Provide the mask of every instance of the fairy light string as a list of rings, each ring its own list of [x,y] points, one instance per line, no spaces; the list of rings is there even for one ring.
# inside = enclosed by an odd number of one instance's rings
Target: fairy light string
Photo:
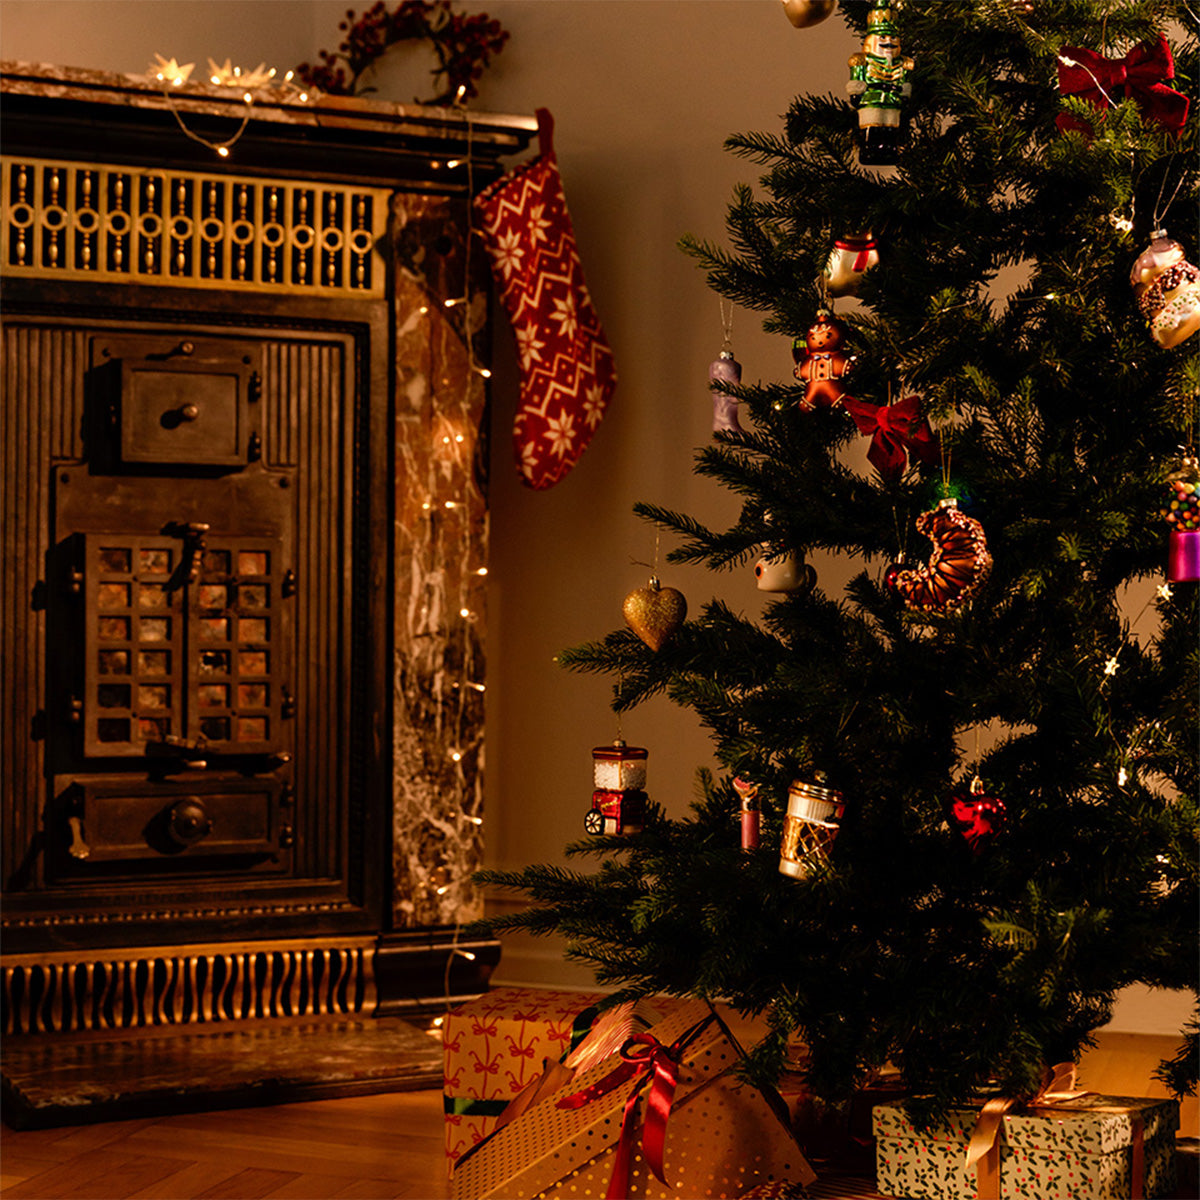
[[[208,60],[209,75],[208,84],[219,91],[239,90],[245,108],[238,126],[232,135],[219,141],[205,137],[188,126],[175,97],[188,81],[195,67],[194,63],[181,64],[173,57],[167,59],[159,54],[146,70],[146,78],[160,85],[169,110],[185,136],[212,151],[222,158],[228,158],[231,149],[243,135],[251,118],[256,92],[271,92],[271,102],[297,101],[307,105],[315,96],[294,81],[294,72],[289,70],[280,79],[276,68],[261,63],[254,69],[245,71],[239,66],[232,66],[228,57],[223,65],[218,65],[212,58]]]

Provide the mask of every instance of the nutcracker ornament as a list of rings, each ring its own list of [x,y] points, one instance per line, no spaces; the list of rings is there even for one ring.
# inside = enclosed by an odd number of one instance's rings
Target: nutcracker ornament
[[[716,360],[711,363],[709,369],[710,392],[713,403],[713,432],[741,432],[738,416],[739,401],[724,390],[724,385],[737,386],[741,380],[741,366],[730,349],[723,349]]]
[[[980,522],[960,512],[953,498],[942,499],[937,508],[917,517],[916,528],[934,544],[928,563],[920,567],[889,570],[885,578],[885,586],[902,599],[908,608],[929,614],[950,614],[965,606],[981,589],[991,571],[992,561]]]
[[[860,52],[849,58],[850,78],[845,88],[858,108],[858,130],[859,160],[864,165],[894,165],[898,160],[903,102],[911,96],[909,76],[914,66],[913,59],[900,56],[901,45],[891,8],[883,3],[876,3],[867,18],[867,33]]]
[[[1167,478],[1168,497],[1161,514],[1171,526],[1167,579],[1171,582],[1200,582],[1200,464],[1194,452],[1188,452],[1183,458],[1180,468]]]
[[[802,411],[810,411],[815,407],[830,407],[839,403],[846,394],[842,381],[853,369],[856,357],[846,354],[844,349],[847,333],[846,327],[827,310],[821,310],[803,339],[796,339],[793,343],[794,377],[805,383],[805,395],[799,406]]]
[[[1177,346],[1200,329],[1200,271],[1186,259],[1183,246],[1169,237],[1164,229],[1157,229],[1151,236],[1151,244],[1138,258],[1131,269],[1130,280],[1139,309],[1146,320],[1152,337],[1159,346],[1169,349]]]
[[[844,811],[842,793],[824,786],[828,781],[819,772],[815,782],[794,781],[790,786],[780,854],[779,871],[796,880],[804,879],[820,864],[828,860],[830,850],[838,834]]]
[[[859,285],[865,273],[879,262],[878,246],[872,233],[868,230],[865,234],[842,237],[836,240],[823,272],[824,284],[830,296],[837,297],[847,297],[857,295]]]
[[[590,835],[609,834],[621,835],[641,832],[644,826],[647,798],[645,789],[648,755],[646,748],[628,746],[623,740],[617,739],[614,743],[594,748],[592,752],[594,784],[591,807],[584,817],[584,829]]]

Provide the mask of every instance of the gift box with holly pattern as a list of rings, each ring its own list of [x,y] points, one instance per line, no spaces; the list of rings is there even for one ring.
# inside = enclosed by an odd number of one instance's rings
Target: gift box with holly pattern
[[[1175,1171],[1174,1136],[1180,1120],[1177,1101],[1100,1096],[1088,1093],[1044,1107],[1011,1109],[999,1118],[997,1190],[992,1193],[1006,1200],[1128,1200],[1142,1195],[1149,1200],[1173,1194]],[[878,1105],[874,1110],[877,1187],[883,1195],[914,1200],[972,1200],[988,1193],[982,1185],[978,1166],[967,1168],[967,1148],[980,1117],[979,1107],[956,1109],[944,1120],[922,1130],[909,1119],[901,1102]]]
[[[510,1100],[542,1075],[546,1060],[557,1061],[585,1036],[593,1021],[604,993],[505,987],[496,989],[448,1013],[443,1029],[446,1153],[451,1166],[465,1152],[488,1136]]]

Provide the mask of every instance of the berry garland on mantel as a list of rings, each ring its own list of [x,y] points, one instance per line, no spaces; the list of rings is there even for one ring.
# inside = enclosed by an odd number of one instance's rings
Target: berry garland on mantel
[[[339,29],[347,34],[336,52],[319,51],[319,64],[302,63],[297,69],[297,76],[311,87],[332,95],[358,95],[361,76],[391,47],[407,41],[429,41],[440,64],[432,73],[435,81],[444,80],[445,88],[432,98],[415,102],[442,106],[457,98],[473,98],[478,94],[475,85],[494,55],[499,53],[511,35],[485,13],[469,15],[452,11],[450,0],[403,0],[390,14],[385,0],[379,0],[356,20],[354,9],[348,9]]]

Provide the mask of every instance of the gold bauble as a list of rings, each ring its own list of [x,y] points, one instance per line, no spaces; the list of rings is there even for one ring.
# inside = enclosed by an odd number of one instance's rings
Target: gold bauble
[[[834,0],[782,0],[785,13],[793,26],[797,28],[806,28],[816,25],[831,15],[835,6]]]
[[[626,623],[644,643],[656,652],[662,648],[686,618],[687,606],[683,594],[673,587],[663,588],[657,578],[651,578],[648,585],[634,590],[627,595],[623,603],[623,612]]]

